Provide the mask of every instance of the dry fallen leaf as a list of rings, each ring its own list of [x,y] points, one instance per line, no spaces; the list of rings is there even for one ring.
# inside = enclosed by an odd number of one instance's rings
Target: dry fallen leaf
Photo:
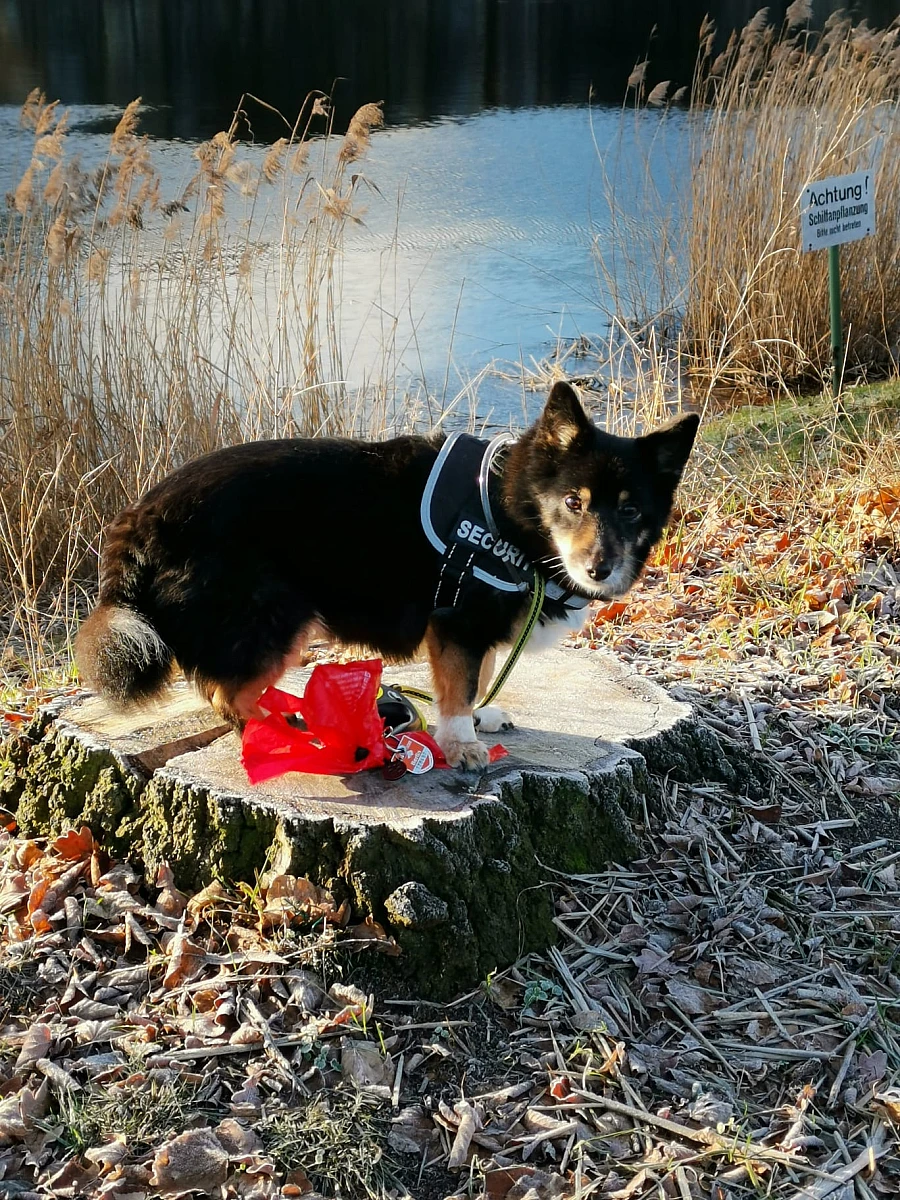
[[[206,910],[224,907],[229,908],[233,907],[234,901],[221,881],[215,880],[206,886],[188,900],[187,907],[188,914],[195,920],[201,916]]]
[[[393,1081],[393,1067],[389,1060],[383,1055],[378,1045],[369,1041],[357,1041],[347,1037],[341,1037],[341,1073],[344,1078],[358,1087],[381,1086],[390,1086]]]
[[[45,1078],[36,1092],[27,1086],[0,1100],[0,1146],[8,1145],[17,1140],[26,1141],[34,1129],[34,1123],[45,1115],[49,1100],[49,1086]]]
[[[127,1155],[128,1151],[127,1141],[122,1134],[117,1134],[103,1145],[85,1151],[84,1156],[89,1162],[98,1166],[104,1171],[108,1171],[122,1162]]]
[[[529,1176],[521,1176],[512,1186],[506,1194],[505,1200],[559,1200],[566,1195],[569,1189],[565,1179],[558,1175],[536,1170]]]
[[[401,954],[401,950],[395,939],[387,934],[385,929],[369,915],[363,923],[346,927],[345,936],[353,950],[371,948],[391,956],[397,956]]]
[[[506,1200],[513,1185],[522,1179],[532,1181],[536,1173],[535,1168],[525,1165],[521,1166],[506,1166],[486,1171],[484,1176],[485,1194],[487,1200]]]
[[[168,863],[162,862],[158,868],[155,885],[161,889],[157,897],[155,906],[158,911],[168,916],[179,917],[183,914],[187,906],[188,897],[174,886],[174,875]]]
[[[229,1043],[233,1045],[250,1045],[263,1041],[263,1034],[261,1029],[252,1023],[244,1022],[229,1036]]]
[[[90,829],[86,826],[82,826],[78,831],[72,829],[55,839],[50,845],[50,849],[61,858],[71,860],[87,860],[96,848],[93,836]]]
[[[190,1191],[212,1192],[224,1182],[227,1176],[229,1159],[227,1153],[211,1129],[201,1128],[188,1131],[172,1139],[159,1148],[154,1156],[150,1183],[165,1196]]]
[[[78,1200],[91,1194],[90,1187],[97,1179],[100,1170],[95,1166],[86,1167],[76,1158],[71,1158],[67,1163],[44,1179],[44,1184],[50,1196]]]
[[[27,870],[43,858],[45,851],[36,841],[29,839],[22,839],[17,846],[15,854],[15,863],[23,870]]]
[[[461,1100],[454,1105],[454,1109],[459,1121],[448,1159],[448,1167],[452,1170],[458,1169],[466,1164],[473,1137],[483,1127],[483,1123],[480,1111],[465,1100]]]
[[[26,1035],[15,1063],[15,1072],[19,1073],[26,1070],[39,1060],[47,1057],[47,1053],[52,1041],[52,1033],[49,1025],[37,1022],[31,1026]]]
[[[214,1130],[216,1138],[230,1158],[236,1158],[255,1153],[262,1148],[261,1139],[254,1131],[241,1124],[233,1118],[225,1118]]]
[[[269,923],[278,923],[283,920],[293,918],[316,919],[335,913],[334,898],[328,889],[315,885],[308,879],[287,874],[277,874],[269,881],[265,889],[265,906],[264,919]]]
[[[393,1120],[391,1131],[388,1136],[388,1144],[399,1153],[421,1155],[435,1137],[435,1128],[433,1122],[417,1104],[402,1109]]]
[[[169,963],[162,984],[168,988],[177,987],[196,978],[204,967],[207,957],[201,946],[191,940],[186,933],[181,932],[175,934],[169,944]]]
[[[30,891],[25,872],[14,872],[5,879],[0,890],[0,914],[8,914],[19,908],[26,903]]]
[[[20,1092],[16,1092],[0,1100],[0,1146],[8,1146],[15,1140],[22,1140],[27,1137],[30,1127],[23,1116]]]
[[[524,990],[522,985],[506,976],[498,978],[491,978],[488,983],[488,995],[492,1001],[505,1011],[513,1011],[521,1006]]]
[[[262,1105],[262,1101],[258,1085],[260,1079],[255,1075],[250,1075],[245,1081],[241,1088],[232,1093],[230,1107],[236,1116],[253,1119],[259,1115]]]
[[[666,990],[678,1006],[689,1015],[701,1015],[711,1012],[716,1006],[716,998],[710,993],[676,979],[668,979],[666,983]]]

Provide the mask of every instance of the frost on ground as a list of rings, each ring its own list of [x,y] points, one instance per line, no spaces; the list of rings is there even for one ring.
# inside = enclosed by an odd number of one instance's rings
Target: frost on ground
[[[235,892],[217,883],[190,898],[179,892],[165,869],[151,887],[128,864],[111,862],[85,829],[46,844],[4,833],[1,909],[5,923],[0,968],[0,1195],[147,1198],[183,1194],[243,1197],[487,1196],[492,1200],[556,1197],[773,1197],[847,1200],[896,1195],[900,1182],[900,1048],[895,1035],[900,986],[894,960],[900,917],[895,872],[900,846],[896,836],[860,837],[856,816],[824,816],[821,806],[839,798],[812,778],[829,754],[821,754],[788,759],[770,803],[744,801],[716,786],[665,786],[663,804],[643,833],[643,857],[599,876],[550,878],[561,941],[543,957],[532,956],[448,1006],[376,997],[360,986],[373,952],[392,949],[375,922],[353,928],[325,890],[283,874]],[[340,953],[343,938],[366,953]],[[870,814],[891,801],[869,798]]]

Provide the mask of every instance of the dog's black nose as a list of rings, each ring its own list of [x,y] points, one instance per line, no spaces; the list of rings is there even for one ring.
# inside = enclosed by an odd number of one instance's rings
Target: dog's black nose
[[[588,568],[587,573],[590,578],[596,581],[603,581],[609,578],[612,573],[612,568],[605,563],[600,563]]]

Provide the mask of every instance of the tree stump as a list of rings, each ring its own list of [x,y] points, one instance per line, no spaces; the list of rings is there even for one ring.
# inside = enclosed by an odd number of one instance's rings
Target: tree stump
[[[238,738],[183,684],[155,707],[121,716],[89,693],[45,708],[30,728],[0,749],[0,802],[15,811],[22,831],[41,835],[86,822],[111,853],[141,861],[149,874],[165,859],[184,888],[216,878],[250,880],[266,866],[310,878],[350,901],[356,916],[373,915],[400,944],[402,955],[390,961],[408,987],[424,995],[445,996],[553,939],[552,904],[547,889],[536,886],[552,871],[589,873],[636,854],[632,824],[658,799],[657,774],[670,772],[683,780],[718,779],[738,790],[756,790],[752,768],[728,758],[713,735],[693,719],[691,708],[599,651],[561,649],[521,659],[500,699],[516,720],[517,729],[484,740],[501,741],[510,753],[476,778],[449,769],[388,783],[378,770],[345,777],[291,774],[251,787],[240,763]],[[424,665],[385,669],[385,681],[428,687]],[[292,672],[280,686],[300,692],[308,673]]]

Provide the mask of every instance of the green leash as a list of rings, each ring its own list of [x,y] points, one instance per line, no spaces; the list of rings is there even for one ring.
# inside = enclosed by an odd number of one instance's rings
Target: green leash
[[[476,710],[488,706],[505,685],[528,641],[538,621],[545,597],[545,582],[543,576],[535,569],[534,576],[535,581],[531,604],[523,627],[504,664],[483,698],[476,706]],[[403,686],[393,685],[396,690],[409,697],[430,704],[434,703],[432,695],[421,689]]]
[[[506,683],[527,643],[539,618],[545,595],[545,583],[542,575],[535,569],[534,576],[534,588],[532,602],[523,628],[503,666],[485,695],[475,708],[482,708],[490,704]]]

